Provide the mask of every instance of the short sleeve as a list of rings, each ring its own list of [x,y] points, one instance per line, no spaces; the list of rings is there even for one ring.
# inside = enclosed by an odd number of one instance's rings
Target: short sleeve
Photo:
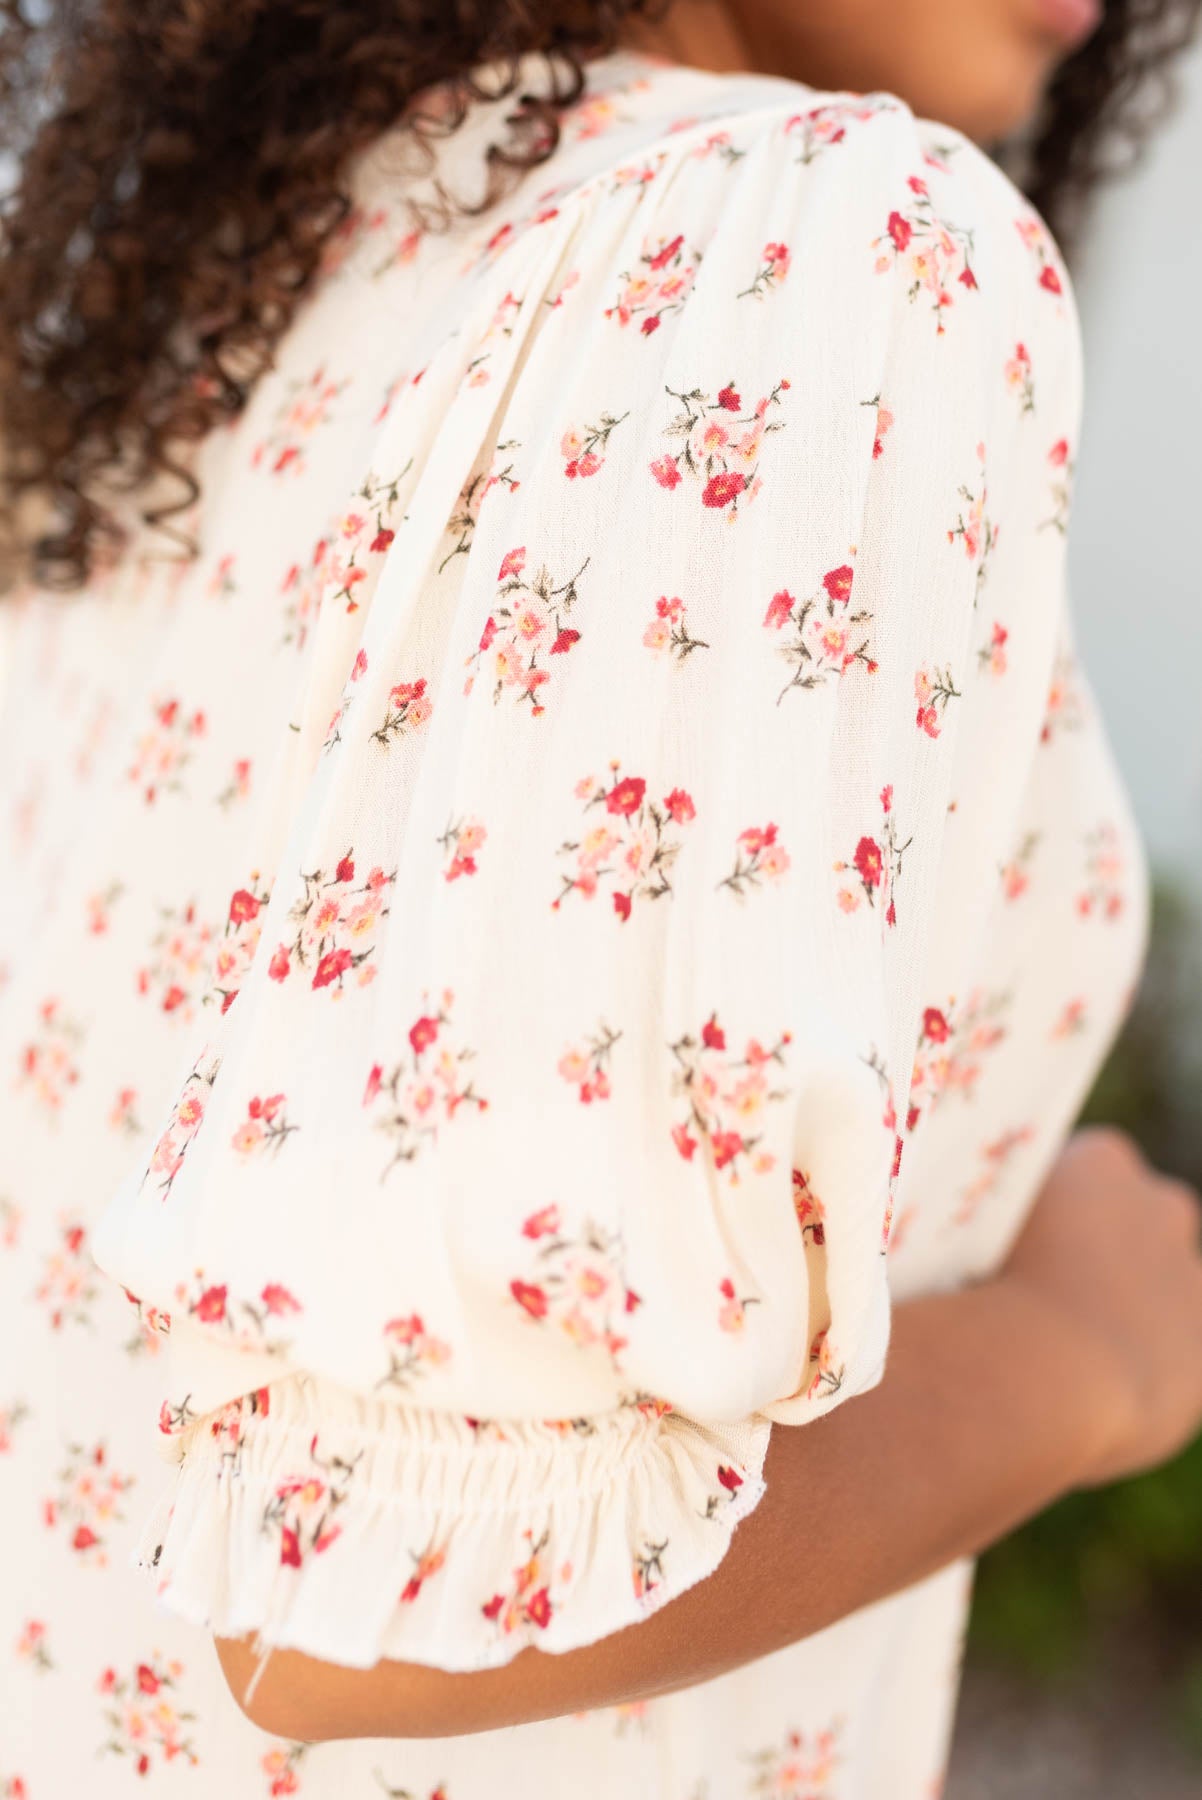
[[[1057,251],[1012,186],[976,148],[884,96],[836,96],[674,132],[640,161],[517,219],[446,302],[454,319],[362,452],[376,479],[400,471],[378,571],[357,589],[353,621],[330,580],[257,877],[231,894],[226,943],[235,991],[94,1237],[98,1262],[168,1336],[160,1437],[175,1473],[143,1532],[140,1556],[166,1606],[209,1629],[364,1667],[385,1655],[459,1670],[502,1664],[528,1644],[563,1652],[634,1622],[712,1572],[761,1494],[769,1431],[807,1424],[880,1380],[889,1334],[888,1228],[921,1044],[939,1036],[927,996],[980,956],[979,911],[1035,757],[1064,594],[1053,447],[1076,444],[1079,370],[1075,314]],[[1007,678],[992,672],[1001,628]]]

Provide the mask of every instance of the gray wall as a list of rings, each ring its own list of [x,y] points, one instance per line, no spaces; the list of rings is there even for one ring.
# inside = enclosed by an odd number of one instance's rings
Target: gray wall
[[[1202,360],[1202,50],[1199,44],[1181,66],[1179,108],[1160,130],[1144,166],[1106,191],[1076,275],[1086,354],[1086,409],[1070,537],[1070,571],[1078,641],[1156,866],[1184,874],[1202,896]]]

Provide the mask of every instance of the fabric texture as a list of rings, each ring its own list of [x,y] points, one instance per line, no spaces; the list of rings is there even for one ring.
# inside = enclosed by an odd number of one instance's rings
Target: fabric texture
[[[1067,274],[1042,221],[978,148],[887,95],[818,94],[787,80],[709,75],[622,53],[596,61],[554,155],[487,215],[425,229],[405,207],[437,177],[470,195],[509,104],[481,103],[423,171],[390,135],[355,168],[356,209],[246,415],[203,446],[190,562],[145,535],[79,598],[27,593],[6,608],[0,747],[10,883],[2,901],[0,1208],[0,1659],[0,1776],[16,1794],[125,1791],[130,1765],[183,1792],[487,1796],[571,1792],[707,1800],[762,1793],[923,1800],[937,1789],[951,1713],[968,1565],[729,1676],[663,1699],[453,1742],[265,1746],[224,1692],[205,1633],[242,1634],[363,1667],[386,1655],[463,1671],[588,1643],[638,1620],[711,1573],[760,1497],[770,1431],[803,1426],[881,1379],[893,1300],[986,1274],[1005,1253],[1127,1009],[1147,941],[1147,875],[1138,834],[1073,643],[1064,553],[1080,415],[1080,336]]]

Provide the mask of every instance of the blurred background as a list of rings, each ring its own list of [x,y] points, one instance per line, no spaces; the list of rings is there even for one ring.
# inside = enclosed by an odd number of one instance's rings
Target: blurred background
[[[1086,1116],[1112,1118],[1134,1133],[1151,1159],[1202,1186],[1202,722],[1198,673],[1202,660],[1202,473],[1202,367],[1194,353],[1202,278],[1202,52],[1200,43],[1178,67],[1176,108],[1136,170],[1104,191],[1075,267],[1086,347],[1086,416],[1076,484],[1070,562],[1078,642],[1149,845],[1156,885],[1151,962],[1132,1016],[1091,1096]],[[981,1561],[947,1800],[1202,1800],[1202,1443],[1162,1472],[1057,1506]]]

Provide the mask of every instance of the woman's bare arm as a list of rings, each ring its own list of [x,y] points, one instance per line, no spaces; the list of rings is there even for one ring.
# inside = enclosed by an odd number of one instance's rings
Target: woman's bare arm
[[[1065,1491],[1157,1462],[1184,1443],[1202,1417],[1202,1267],[1192,1190],[1149,1169],[1132,1146],[1113,1131],[1088,1131],[1069,1145],[1004,1273],[974,1287],[897,1307],[886,1373],[879,1386],[805,1427],[775,1427],[765,1462],[766,1495],[737,1530],[717,1571],[649,1618],[583,1648],[556,1655],[527,1648],[503,1668],[459,1675],[417,1664],[385,1661],[368,1671],[351,1670],[292,1651],[273,1651],[249,1701],[244,1698],[258,1658],[248,1640],[217,1640],[231,1690],[255,1723],[276,1735],[312,1741],[347,1737],[460,1735],[660,1694],[703,1681],[807,1636],[991,1543]]]

